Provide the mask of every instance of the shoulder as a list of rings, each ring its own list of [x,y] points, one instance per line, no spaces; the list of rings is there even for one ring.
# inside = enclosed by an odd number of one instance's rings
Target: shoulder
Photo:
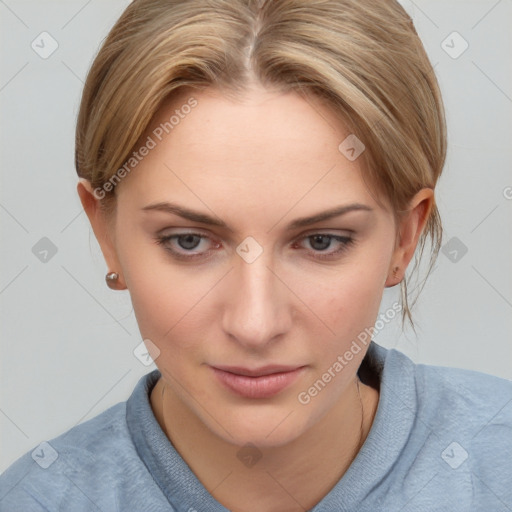
[[[402,409],[407,409],[432,429],[458,428],[459,432],[478,433],[483,426],[498,426],[512,428],[512,381],[499,377],[473,370],[417,363],[413,362],[407,355],[395,349],[388,349],[373,342],[366,357],[381,386],[386,405],[399,403]],[[393,413],[399,410],[393,406]]]
[[[0,476],[0,508],[5,511],[24,510],[24,512],[47,510],[61,510],[63,506],[68,510],[94,510],[98,507],[103,510],[117,510],[121,497],[117,495],[126,487],[137,483],[137,478],[144,474],[142,464],[131,438],[126,420],[126,401],[112,407],[90,420],[73,428],[61,435],[47,442],[43,442],[21,457]]]
[[[431,469],[438,467],[445,483],[457,481],[460,487],[466,489],[463,495],[472,496],[473,504],[496,503],[497,508],[503,502],[512,502],[512,490],[510,486],[510,462],[512,458],[512,381],[472,370],[414,363],[402,353],[392,350],[387,353],[395,373],[401,369],[408,375],[411,391],[409,399],[414,411],[414,426],[407,446],[418,458],[414,461],[427,460]]]
[[[494,425],[502,425],[512,429],[512,381],[473,370],[422,364],[413,364],[415,385],[418,403],[420,410],[444,425],[458,425],[461,430],[467,430],[475,435],[484,427]]]

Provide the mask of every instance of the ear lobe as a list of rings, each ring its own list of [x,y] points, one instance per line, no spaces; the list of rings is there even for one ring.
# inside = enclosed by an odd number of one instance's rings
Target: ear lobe
[[[397,244],[395,248],[388,272],[388,277],[385,283],[386,287],[394,286],[402,280],[406,269],[414,254],[421,234],[425,227],[434,203],[434,197],[433,190],[429,188],[424,188],[417,193],[410,202],[408,211],[400,221],[398,228]]]
[[[101,207],[100,200],[95,194],[90,182],[84,178],[80,178],[77,186],[77,190],[81,203],[88,218],[109,270],[119,274],[118,285],[118,289],[122,289],[126,288],[122,279],[121,267],[117,255],[114,238],[112,231],[112,224]]]

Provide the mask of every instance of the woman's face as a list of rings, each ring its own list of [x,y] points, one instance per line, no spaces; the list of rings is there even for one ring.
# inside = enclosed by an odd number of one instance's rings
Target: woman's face
[[[374,325],[393,257],[396,231],[392,213],[375,202],[362,178],[359,158],[352,161],[338,147],[350,134],[323,104],[294,95],[252,89],[243,102],[234,102],[212,89],[201,92],[183,93],[162,107],[141,142],[152,147],[136,167],[117,186],[117,208],[113,235],[116,259],[109,269],[120,272],[130,292],[142,338],[150,340],[160,352],[155,361],[170,391],[217,436],[239,445],[250,441],[260,446],[279,445],[297,438],[328,412],[351,387],[367,346],[359,342],[361,350],[340,370],[335,364],[362,332]],[[330,369],[331,378],[315,395],[307,392]],[[280,375],[261,376],[281,370]]]

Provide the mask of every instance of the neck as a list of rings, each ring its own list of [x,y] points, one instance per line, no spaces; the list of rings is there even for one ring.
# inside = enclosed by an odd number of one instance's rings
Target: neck
[[[186,462],[203,485],[217,501],[233,512],[270,512],[286,510],[291,512],[308,510],[314,506],[327,494],[343,475],[355,458],[370,430],[378,403],[378,391],[358,381],[357,377],[344,399],[339,402],[312,427],[297,438],[282,446],[261,449],[249,447],[247,456],[262,455],[255,465],[248,459],[246,465],[240,463],[240,446],[231,444],[220,438],[204,425],[160,379],[151,393],[151,404],[157,420],[176,450]]]

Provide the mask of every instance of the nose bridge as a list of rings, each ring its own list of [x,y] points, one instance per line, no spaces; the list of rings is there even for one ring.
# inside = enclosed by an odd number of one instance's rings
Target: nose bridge
[[[258,347],[272,341],[276,336],[285,332],[289,327],[289,321],[283,291],[279,287],[279,280],[271,269],[270,255],[263,254],[254,261],[249,263],[240,258],[231,274],[231,289],[223,318],[225,331],[240,343],[249,346]]]

